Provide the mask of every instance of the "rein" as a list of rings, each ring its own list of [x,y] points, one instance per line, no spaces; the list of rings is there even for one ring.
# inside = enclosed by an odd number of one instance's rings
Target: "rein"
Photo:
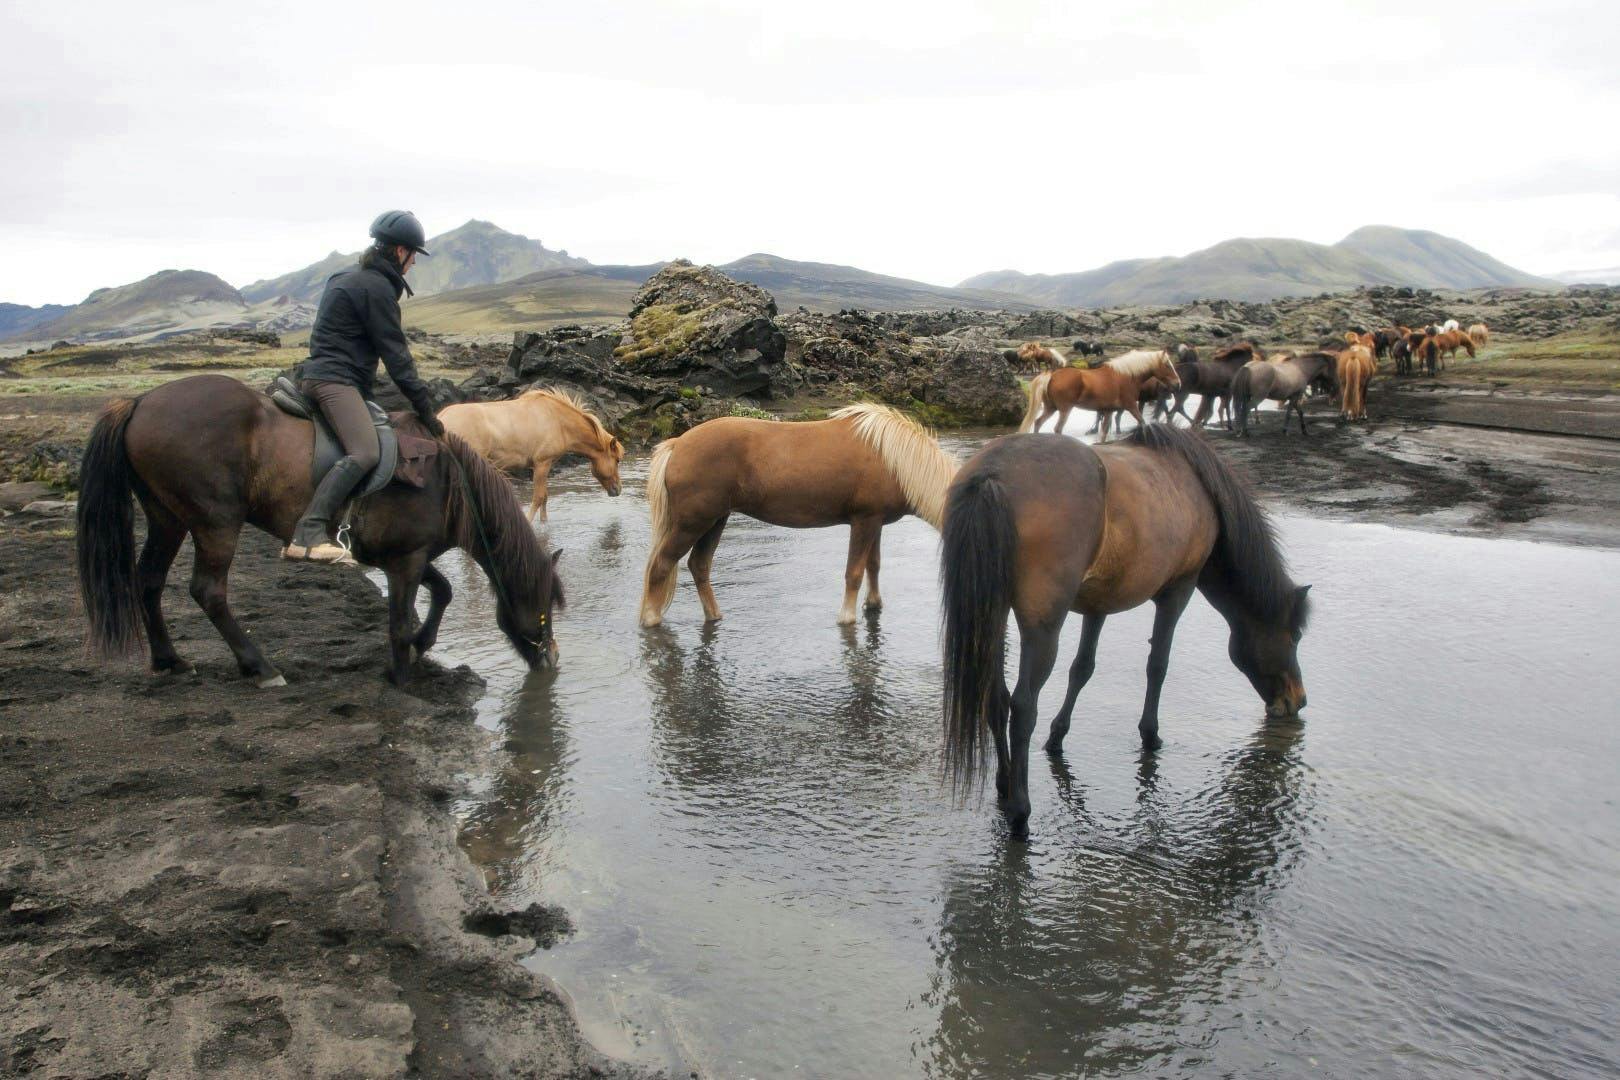
[[[463,465],[454,452],[450,451],[448,455],[455,466],[459,477],[464,498],[471,512],[479,538],[484,547],[489,564],[488,571],[499,601],[509,611],[516,611],[504,583],[493,548],[485,531],[481,513]],[[523,637],[530,644],[539,648],[544,648],[551,635],[549,616],[543,612],[539,615],[542,637],[537,641]]]

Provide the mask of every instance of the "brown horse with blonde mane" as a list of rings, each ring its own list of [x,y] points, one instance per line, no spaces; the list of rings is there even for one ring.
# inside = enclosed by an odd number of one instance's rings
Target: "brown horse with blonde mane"
[[[287,683],[237,621],[227,601],[228,575],[243,524],[251,524],[287,543],[312,493],[313,428],[311,422],[282,412],[269,398],[226,376],[198,374],[110,404],[93,428],[81,467],[76,562],[91,646],[105,656],[131,653],[145,634],[154,675],[192,670],[174,648],[160,608],[167,574],[186,536],[191,536],[195,554],[190,593],[232,650],[241,673],[266,688]],[[432,648],[452,587],[431,562],[450,547],[460,547],[483,569],[494,587],[497,625],[531,668],[553,665],[557,651],[550,617],[565,601],[553,567],[561,551],[548,555],[526,522],[509,483],[467,444],[450,434],[427,461],[420,489],[395,483],[349,504],[351,553],[359,562],[384,569],[388,583],[390,679],[404,684],[413,658]],[[145,511],[146,543],[136,559],[132,493]],[[417,625],[414,596],[425,583],[432,599],[427,618]],[[426,429],[397,413],[393,424],[403,432],[426,437]]]
[[[1060,755],[1078,694],[1093,673],[1098,642],[1105,618],[1152,600],[1155,605],[1146,696],[1138,728],[1144,748],[1158,748],[1159,701],[1176,624],[1197,589],[1230,625],[1228,655],[1262,698],[1269,718],[1295,717],[1307,701],[1296,652],[1308,615],[1307,588],[1290,581],[1266,514],[1240,479],[1199,434],[1154,424],[1110,445],[1094,447],[1051,435],[1009,436],[993,441],[963,466],[947,493],[942,539],[945,762],[959,789],[971,787],[985,765],[985,736],[993,743],[997,765],[996,784],[1012,834],[1025,836],[1029,814],[1028,759],[1040,692],[1055,665],[1062,626],[1071,610],[1084,620],[1064,702],[1052,723],[1045,750]],[[1009,612],[1017,621],[1020,643],[1017,684],[1009,696],[1003,673]]]
[[[1019,429],[1021,433],[1037,430],[1054,412],[1060,415],[1054,431],[1061,434],[1072,410],[1081,407],[1097,411],[1102,425],[1102,438],[1106,440],[1114,412],[1127,411],[1141,427],[1143,420],[1140,407],[1142,384],[1156,377],[1162,386],[1173,390],[1181,384],[1168,352],[1161,350],[1137,350],[1113,359],[1096,368],[1069,367],[1036,376],[1030,385],[1030,403]]]
[[[1068,366],[1068,362],[1056,349],[1034,341],[1029,341],[1020,346],[1016,353],[1020,366],[1020,370],[1054,370]]]
[[[862,578],[867,582],[866,609],[881,608],[878,579],[882,527],[912,513],[939,528],[945,490],[958,466],[926,429],[889,407],[867,403],[843,407],[825,421],[786,422],[730,417],[713,419],[657,446],[646,483],[654,530],[645,575],[640,620],[643,627],[658,626],[674,595],[677,562],[690,551],[688,566],[708,622],[722,618],[709,577],[715,552],[730,514],[737,512],[774,525],[798,528],[850,525],[844,599],[836,621],[853,624]]]
[[[558,388],[532,389],[517,398],[505,401],[453,404],[438,412],[445,429],[458,435],[493,464],[503,470],[531,468],[533,476],[533,490],[528,517],[545,521],[549,473],[555,461],[565,453],[579,453],[588,458],[594,477],[611,497],[621,494],[619,467],[625,448],[586,407],[578,397]]]

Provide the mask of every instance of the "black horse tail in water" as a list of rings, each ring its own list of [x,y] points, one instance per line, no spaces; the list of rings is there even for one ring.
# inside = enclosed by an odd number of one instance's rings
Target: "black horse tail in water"
[[[1234,374],[1231,384],[1231,409],[1236,411],[1238,435],[1247,434],[1247,418],[1252,388],[1251,383],[1252,377],[1249,369],[1245,365]]]
[[[100,655],[126,655],[134,651],[142,641],[141,602],[133,529],[132,473],[125,449],[125,433],[138,399],[124,398],[110,404],[94,425],[80,468],[77,514],[76,556],[81,598],[89,626],[89,645]]]
[[[955,789],[968,792],[985,765],[983,734],[1007,723],[1010,701],[1003,674],[1006,626],[1013,599],[1017,537],[1011,507],[997,478],[980,474],[971,476],[951,487],[944,516],[941,575],[943,588],[945,769]]]

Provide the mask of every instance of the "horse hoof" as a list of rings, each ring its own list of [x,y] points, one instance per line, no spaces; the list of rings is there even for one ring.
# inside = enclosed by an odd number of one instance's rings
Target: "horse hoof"
[[[270,678],[262,680],[257,684],[259,688],[266,689],[282,687],[286,687],[288,684],[284,676],[279,673]]]

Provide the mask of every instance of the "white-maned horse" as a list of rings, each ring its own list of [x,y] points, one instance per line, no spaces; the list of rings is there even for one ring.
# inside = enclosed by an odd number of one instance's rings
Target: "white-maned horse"
[[[446,430],[456,433],[496,467],[507,470],[529,467],[533,471],[534,489],[528,516],[546,520],[547,478],[556,458],[573,451],[588,457],[594,477],[609,495],[617,496],[621,489],[619,466],[625,448],[575,396],[558,389],[534,389],[513,400],[481,403],[463,403],[445,407],[438,415]]]

